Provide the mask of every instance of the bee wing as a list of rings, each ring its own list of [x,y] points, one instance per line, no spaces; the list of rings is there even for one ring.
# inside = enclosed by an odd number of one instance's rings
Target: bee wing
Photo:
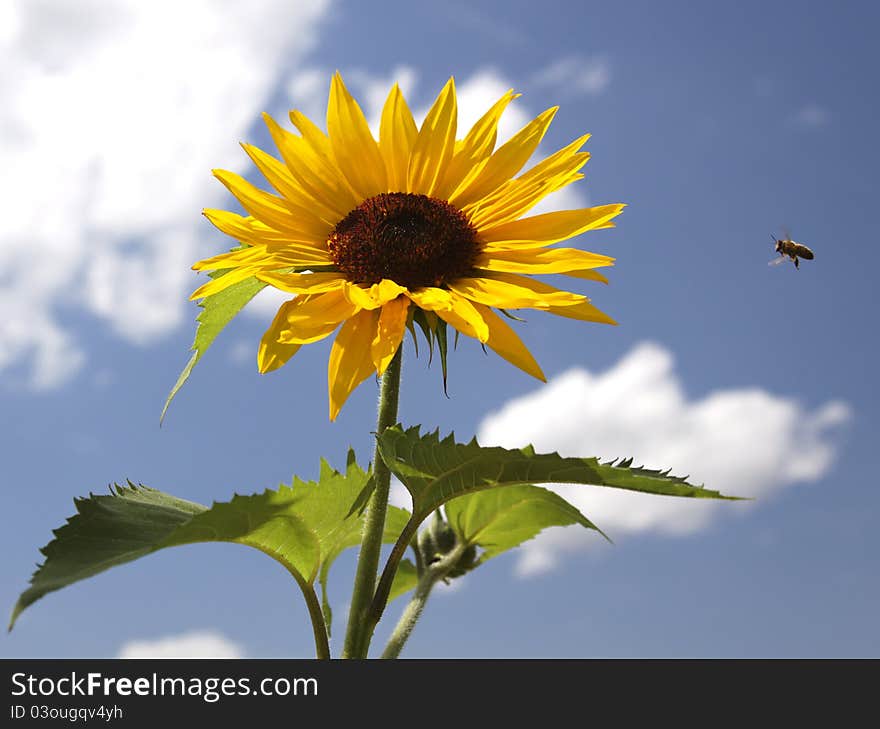
[[[786,256],[779,256],[768,262],[769,267],[770,266],[778,265],[788,260]]]

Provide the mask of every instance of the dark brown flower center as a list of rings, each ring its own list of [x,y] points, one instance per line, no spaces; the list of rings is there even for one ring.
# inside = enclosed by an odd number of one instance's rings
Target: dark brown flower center
[[[477,239],[477,232],[463,213],[447,202],[416,194],[395,192],[380,194],[364,201],[337,224],[328,239],[330,258],[351,282],[373,284],[385,278],[412,289],[428,286],[441,286],[446,282],[466,275],[472,268],[480,249]]]

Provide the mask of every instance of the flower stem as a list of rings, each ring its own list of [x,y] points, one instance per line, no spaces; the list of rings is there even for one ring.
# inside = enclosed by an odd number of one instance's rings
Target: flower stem
[[[313,629],[316,651],[316,658],[329,660],[331,658],[326,623],[313,586],[300,583],[305,598]]]
[[[381,659],[392,659],[397,658],[413,630],[423,611],[428,598],[434,585],[446,576],[459,560],[463,552],[464,546],[460,545],[440,560],[427,568],[421,576],[411,599],[401,616],[382,654]]]
[[[371,635],[366,629],[369,609],[374,593],[390,487],[390,471],[381,458],[377,441],[373,462],[373,475],[375,487],[368,503],[363,537],[358,562],[342,658],[366,658]],[[387,428],[396,424],[398,408],[402,357],[402,344],[382,376],[378,407],[377,438]]]
[[[381,618],[387,604],[394,578],[400,563],[408,547],[415,536],[423,518],[413,515],[404,528],[397,541],[394,545],[379,579],[374,596],[369,608],[367,630],[371,633]]]
[[[304,596],[312,626],[315,641],[316,659],[330,659],[329,637],[324,616],[313,584],[306,581],[292,564],[278,554],[258,547],[265,553],[282,562],[299,586]]]

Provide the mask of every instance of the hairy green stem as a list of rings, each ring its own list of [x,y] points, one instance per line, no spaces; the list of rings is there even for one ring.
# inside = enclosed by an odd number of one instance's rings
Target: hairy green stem
[[[389,495],[391,474],[381,457],[377,441],[373,461],[373,476],[375,487],[368,503],[363,537],[358,562],[342,658],[366,658],[372,631],[366,630],[370,605],[373,599]],[[402,345],[398,350],[382,377],[378,405],[377,438],[387,428],[396,424],[397,419],[401,371]]]
[[[428,567],[421,576],[410,601],[401,616],[381,656],[384,659],[393,659],[398,657],[421,615],[433,587],[448,574],[451,569],[456,565],[464,550],[464,545],[458,545],[440,560]]]
[[[414,514],[406,525],[392,549],[377,585],[375,594],[369,607],[367,629],[370,635],[381,618],[388,601],[394,577],[401,561],[417,532],[419,526],[424,519]]]
[[[331,659],[327,629],[323,613],[313,586],[300,583],[306,602],[313,629],[316,651],[316,658],[321,659]]]
[[[331,659],[329,640],[326,622],[313,584],[306,581],[295,567],[281,554],[254,543],[245,541],[244,543],[261,551],[282,563],[301,589],[306,603],[312,625],[315,643],[316,659]]]

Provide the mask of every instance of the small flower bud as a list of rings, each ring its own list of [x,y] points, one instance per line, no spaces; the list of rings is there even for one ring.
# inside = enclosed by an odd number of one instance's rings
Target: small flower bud
[[[434,514],[429,530],[430,530],[438,553],[442,556],[450,552],[455,547],[457,540],[455,533],[449,524],[443,519],[438,509]]]

